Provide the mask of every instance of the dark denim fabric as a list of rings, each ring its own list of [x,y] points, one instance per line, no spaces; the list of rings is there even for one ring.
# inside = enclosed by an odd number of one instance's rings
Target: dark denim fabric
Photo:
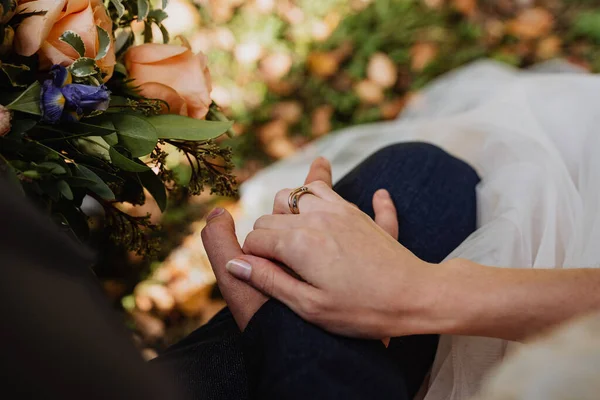
[[[191,398],[214,399],[357,399],[411,399],[418,390],[432,363],[438,340],[437,335],[424,335],[393,338],[387,350],[379,341],[349,339],[329,334],[302,320],[279,302],[270,299],[256,314],[243,334],[239,333],[228,310],[224,310],[208,323],[158,357],[155,362],[169,370],[176,384],[184,389]],[[389,191],[396,206],[400,225],[399,241],[416,255],[429,262],[440,262],[476,228],[476,201],[475,188],[480,179],[470,166],[432,145],[423,143],[403,143],[387,147],[373,154],[335,185],[335,190],[373,218],[372,196],[377,189],[384,188]]]

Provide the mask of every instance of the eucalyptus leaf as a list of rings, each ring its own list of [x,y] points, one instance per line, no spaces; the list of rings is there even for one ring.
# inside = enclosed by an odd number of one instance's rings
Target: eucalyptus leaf
[[[118,145],[118,136],[116,133],[112,133],[112,134],[104,136],[103,139],[111,146],[115,146],[117,143]]]
[[[137,0],[138,12],[138,21],[142,21],[142,20],[146,19],[150,10],[150,4],[149,0]]]
[[[57,163],[53,162],[45,161],[47,162],[42,162],[36,165],[46,170],[48,172],[55,175],[62,175],[67,173],[65,167]]]
[[[122,3],[122,0],[110,0],[117,12],[119,19],[122,18],[125,12],[125,8]]]
[[[41,91],[41,87],[40,83],[36,81],[31,85],[18,97],[6,107],[11,110],[15,111],[19,111],[40,116],[42,115],[40,105]]]
[[[144,164],[140,164],[130,159],[123,155],[117,150],[113,146],[109,150],[110,157],[113,164],[117,167],[126,171],[133,172],[146,172],[150,170],[150,168]]]
[[[59,180],[56,185],[61,195],[68,200],[73,200],[73,193],[68,183],[63,180]]]
[[[153,125],[160,139],[169,139],[188,140],[195,141],[213,139],[225,133],[234,123],[230,121],[214,121],[200,120],[184,116],[172,114],[164,114],[150,117],[146,120]]]
[[[94,59],[86,57],[82,57],[74,61],[69,68],[72,74],[77,77],[85,77],[93,75],[98,72],[98,67],[97,67]]]
[[[163,181],[151,170],[143,173],[139,173],[138,176],[142,184],[150,193],[157,203],[161,211],[165,211],[168,202],[166,189]]]
[[[81,37],[75,32],[70,30],[66,30],[59,38],[59,40],[66,43],[74,49],[78,53],[80,57],[84,57],[86,49],[83,41]]]
[[[94,60],[99,60],[105,57],[108,52],[110,48],[111,43],[111,39],[109,33],[105,30],[99,26],[96,26],[97,32],[98,33],[99,49],[97,54]]]
[[[106,184],[101,178],[88,168],[82,165],[77,165],[77,170],[79,175],[84,178],[93,182],[92,184],[88,184],[82,185],[89,189],[98,195],[102,198],[106,200],[114,200],[115,196],[111,189]]]
[[[133,157],[142,157],[152,152],[156,145],[158,140],[157,133],[155,127],[145,118],[130,114],[112,114],[111,119],[117,131],[120,144],[127,148]]]
[[[168,15],[164,10],[160,9],[155,9],[151,11],[150,11],[148,15],[148,19],[152,19],[154,21],[158,24],[162,23],[168,16]]]
[[[37,120],[27,119],[13,119],[11,122],[11,129],[10,134],[13,135],[20,135],[30,130],[37,124]]]
[[[104,161],[110,161],[109,150],[109,145],[104,141],[102,137],[98,136],[89,136],[87,137],[83,137],[74,141],[80,151],[84,153],[98,158]]]
[[[115,52],[118,53],[124,50],[132,44],[135,38],[133,33],[130,28],[119,28],[115,33]]]

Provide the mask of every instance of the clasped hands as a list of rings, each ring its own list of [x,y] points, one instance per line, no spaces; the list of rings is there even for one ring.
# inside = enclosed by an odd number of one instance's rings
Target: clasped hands
[[[375,221],[331,190],[331,167],[325,159],[319,158],[312,164],[305,183],[312,193],[303,195],[299,203],[300,214],[292,214],[288,205],[289,189],[280,191],[276,196],[272,215],[266,215],[258,219],[241,249],[238,243],[232,218],[224,209],[216,209],[209,214],[202,238],[217,279],[219,287],[240,329],[244,329],[255,312],[271,297],[278,299],[302,318],[333,333],[354,337],[377,339],[406,334],[424,333],[429,329],[423,318],[438,299],[429,282],[440,268],[420,260],[398,242],[398,219],[392,199],[386,190],[378,190],[373,197]]]

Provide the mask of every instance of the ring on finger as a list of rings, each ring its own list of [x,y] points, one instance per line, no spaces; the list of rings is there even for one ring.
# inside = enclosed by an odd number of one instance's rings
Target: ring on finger
[[[292,214],[300,214],[299,207],[299,200],[302,195],[307,194],[313,194],[306,186],[301,186],[301,187],[294,189],[290,194],[288,198],[288,205],[290,210]]]

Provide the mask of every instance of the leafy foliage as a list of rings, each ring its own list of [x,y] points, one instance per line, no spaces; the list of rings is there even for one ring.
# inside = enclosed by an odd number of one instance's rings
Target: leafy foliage
[[[159,100],[143,98],[127,77],[127,71],[119,59],[111,80],[101,66],[113,43],[118,47],[117,58],[135,42],[131,22],[141,20],[150,31],[145,40],[150,41],[152,24],[158,26],[166,43],[170,39],[162,23],[168,17],[164,10],[153,8],[154,2],[147,0],[111,0],[106,3],[115,28],[120,28],[120,41],[100,26],[95,26],[98,40],[96,55],[88,58],[84,41],[78,33],[67,29],[58,39],[69,45],[76,58],[68,68],[54,67],[49,71],[39,71],[38,56],[20,57],[11,50],[12,33],[27,17],[44,14],[35,10],[15,15],[16,4],[15,0],[0,0],[0,43],[9,42],[6,52],[0,47],[0,69],[7,79],[0,79],[0,117],[10,124],[9,132],[0,132],[0,172],[63,225],[69,227],[73,236],[85,242],[89,236],[89,217],[97,207],[102,210],[105,229],[115,246],[152,258],[160,251],[156,233],[159,228],[150,215],[137,216],[127,213],[124,204],[140,205],[145,203],[147,194],[153,197],[161,211],[166,210],[170,196],[201,193],[206,186],[216,193],[230,196],[235,194],[235,180],[231,173],[231,150],[220,146],[214,140],[229,130],[232,124],[212,105],[210,114],[213,121],[202,121],[178,115],[159,115],[167,107]],[[168,143],[184,154],[192,172],[189,182],[178,181],[167,163],[167,154],[163,148]],[[93,206],[86,205],[85,199],[92,200]],[[51,118],[46,114],[55,111]],[[162,8],[168,3],[162,0]]]

